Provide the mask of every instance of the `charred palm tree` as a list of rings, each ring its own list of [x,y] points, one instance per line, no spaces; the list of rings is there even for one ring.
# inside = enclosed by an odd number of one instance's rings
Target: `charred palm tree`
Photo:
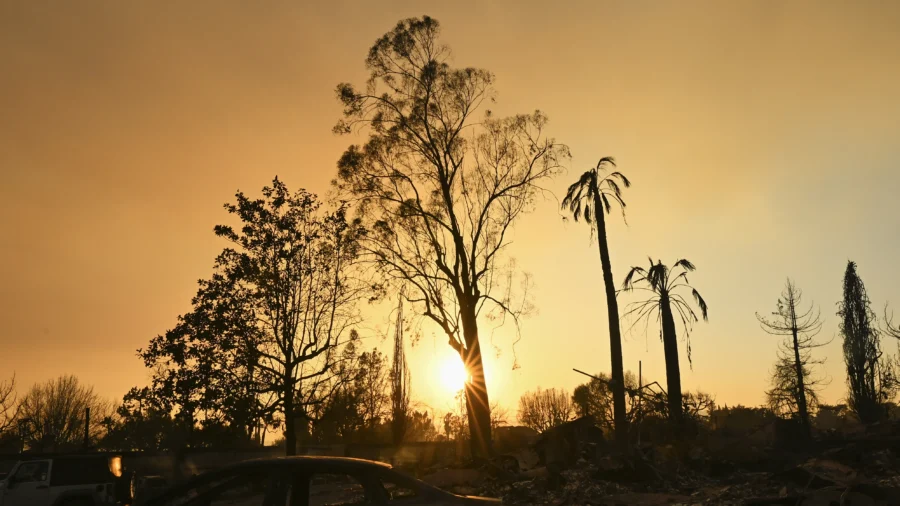
[[[676,325],[674,315],[678,314],[683,325],[689,363],[691,363],[691,354],[690,333],[693,324],[699,320],[692,307],[678,291],[689,288],[704,320],[708,320],[707,304],[697,291],[688,282],[687,273],[695,270],[695,266],[687,259],[678,259],[671,269],[660,261],[655,263],[649,258],[650,268],[632,267],[622,284],[623,290],[630,291],[635,289],[649,292],[649,298],[633,304],[627,315],[636,315],[635,324],[643,319],[649,324],[649,320],[655,312],[660,323],[660,333],[664,346],[666,367],[668,406],[670,419],[677,428],[681,427],[683,415],[682,396]]]
[[[627,442],[627,427],[622,348],[618,309],[615,286],[613,279],[606,231],[605,214],[611,211],[611,200],[619,204],[624,219],[624,209],[626,205],[621,197],[622,185],[627,188],[631,182],[620,172],[612,172],[604,176],[607,166],[615,167],[615,160],[609,156],[599,160],[595,167],[583,173],[577,182],[570,185],[562,204],[563,209],[568,209],[576,221],[582,219],[590,225],[597,238],[600,255],[607,302],[611,359],[612,385],[614,404],[614,421],[616,438],[619,443]]]

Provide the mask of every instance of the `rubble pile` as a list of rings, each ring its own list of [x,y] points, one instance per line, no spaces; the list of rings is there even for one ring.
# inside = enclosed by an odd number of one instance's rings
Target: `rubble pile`
[[[781,449],[740,440],[724,441],[699,438],[681,446],[645,444],[634,448],[627,457],[612,452],[604,442],[576,427],[563,427],[555,434],[544,435],[530,447],[498,458],[493,462],[458,474],[456,482],[443,484],[447,489],[459,494],[499,497],[508,505],[598,506],[715,505],[765,506],[770,505],[813,506],[900,505],[900,425],[889,425],[864,433],[815,441],[803,449]]]

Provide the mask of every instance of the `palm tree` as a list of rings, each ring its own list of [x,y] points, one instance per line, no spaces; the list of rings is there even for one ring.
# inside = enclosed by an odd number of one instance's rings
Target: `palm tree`
[[[618,309],[615,286],[612,273],[605,223],[605,213],[609,213],[611,209],[610,199],[617,202],[621,208],[624,220],[624,209],[626,205],[621,197],[621,186],[630,187],[630,181],[618,171],[601,176],[608,166],[616,167],[613,157],[605,157],[600,159],[595,167],[583,173],[577,182],[569,186],[565,197],[562,202],[562,208],[570,211],[576,221],[582,218],[592,227],[592,232],[596,233],[600,255],[607,302],[611,357],[612,387],[614,403],[614,421],[616,440],[624,446],[627,441],[627,426],[622,348]]]
[[[648,323],[651,315],[657,311],[657,320],[661,322],[661,338],[664,344],[669,415],[676,428],[680,428],[683,415],[682,395],[676,327],[674,313],[679,314],[684,330],[687,347],[687,357],[691,364],[691,356],[690,333],[693,323],[700,321],[689,303],[676,291],[680,289],[690,289],[704,320],[708,320],[708,311],[707,304],[697,291],[688,282],[687,273],[695,270],[695,266],[686,259],[678,259],[671,269],[660,261],[654,262],[649,258],[650,268],[646,269],[639,267],[632,267],[624,280],[622,287],[626,292],[636,289],[650,292],[650,297],[646,300],[633,304],[627,315],[638,315],[634,323],[646,318]],[[681,270],[676,275],[676,268]]]

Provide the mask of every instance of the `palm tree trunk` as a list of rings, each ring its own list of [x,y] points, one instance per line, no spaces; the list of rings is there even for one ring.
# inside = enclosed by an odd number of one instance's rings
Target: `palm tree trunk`
[[[596,228],[607,302],[610,346],[612,386],[614,409],[614,416],[615,438],[623,450],[627,445],[628,434],[625,399],[625,392],[623,358],[619,314],[606,234],[604,209],[600,200],[599,191],[594,181],[593,196]]]
[[[682,429],[683,416],[682,393],[680,377],[680,369],[676,328],[668,295],[662,294],[660,298],[660,306],[666,367],[667,389],[669,415],[677,434]]]

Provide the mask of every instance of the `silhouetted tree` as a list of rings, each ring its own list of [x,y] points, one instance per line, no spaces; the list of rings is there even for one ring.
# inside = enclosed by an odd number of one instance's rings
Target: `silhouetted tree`
[[[357,377],[357,383],[358,401],[363,421],[367,429],[372,430],[380,423],[386,419],[390,413],[389,372],[386,366],[386,357],[376,349],[362,353],[359,358],[359,373]]]
[[[0,438],[8,432],[15,429],[17,424],[19,405],[17,397],[15,373],[7,380],[0,381]]]
[[[888,313],[888,308],[885,304],[884,317],[884,330],[886,334],[896,339],[900,340],[900,322],[895,327],[893,320],[893,315]]]
[[[101,445],[105,450],[122,451],[150,450],[151,451],[180,449],[188,439],[187,428],[176,424],[167,407],[169,403],[159,396],[160,392],[149,387],[133,388],[123,397],[123,403],[117,408],[115,416],[110,416],[104,422],[107,427],[107,434]]]
[[[788,278],[771,318],[766,318],[757,313],[757,318],[763,330],[772,335],[787,336],[780,344],[778,358],[772,380],[773,388],[766,393],[771,409],[778,414],[786,414],[797,417],[807,438],[811,436],[810,410],[817,404],[816,386],[823,380],[811,376],[813,366],[825,362],[821,360],[814,360],[811,355],[813,349],[823,346],[828,343],[818,343],[814,339],[822,327],[820,312],[811,305],[806,309],[801,308],[802,298],[802,291]]]
[[[24,430],[25,445],[32,451],[45,452],[67,451],[82,448],[84,442],[85,424],[85,409],[90,407],[91,415],[89,433],[91,443],[95,444],[102,436],[104,431],[102,420],[112,412],[110,404],[94,392],[92,387],[81,384],[75,376],[65,375],[42,384],[36,384],[21,400],[19,416]]]
[[[460,390],[454,397],[454,404],[450,410],[446,413],[443,419],[443,427],[445,435],[449,440],[460,441],[464,440],[469,437],[470,433],[469,426],[469,418],[467,415],[466,396],[464,390]]]
[[[572,395],[572,400],[576,414],[580,417],[591,416],[599,426],[609,433],[615,434],[614,403],[614,396],[609,375],[603,373],[599,373],[589,381],[576,387]],[[629,424],[634,420],[639,403],[639,398],[636,391],[639,387],[637,378],[630,370],[624,374],[624,390],[626,394],[626,419]]]
[[[690,333],[693,323],[700,320],[688,302],[676,291],[690,288],[704,321],[708,320],[708,309],[706,303],[697,291],[688,284],[687,273],[695,270],[695,266],[685,258],[677,260],[671,269],[659,261],[655,263],[650,259],[648,269],[633,266],[626,276],[623,283],[623,290],[629,291],[637,289],[649,292],[650,296],[647,300],[634,304],[627,314],[637,315],[636,322],[644,319],[648,322],[651,315],[655,312],[660,323],[660,335],[664,345],[667,382],[667,400],[669,407],[669,416],[676,426],[680,426],[683,418],[682,392],[676,327],[674,315],[678,314],[682,322],[687,348],[687,359],[691,362]],[[676,268],[681,270],[676,275]]]
[[[613,172],[604,176],[602,174],[608,164],[615,167],[615,160],[610,157],[604,157],[598,162],[596,167],[583,173],[577,182],[570,186],[562,203],[563,209],[568,208],[577,222],[581,217],[590,225],[597,238],[601,261],[608,313],[609,336],[611,357],[612,385],[614,405],[615,435],[621,444],[627,441],[627,422],[622,347],[618,307],[615,286],[613,278],[604,216],[611,211],[611,200],[619,204],[624,217],[625,204],[621,197],[621,185],[629,188],[630,182],[621,172]]]
[[[414,410],[409,413],[406,425],[407,429],[406,435],[408,441],[434,441],[438,439],[440,434],[438,432],[431,414],[423,409],[422,411]]]
[[[540,432],[559,425],[572,419],[574,409],[568,392],[553,388],[544,390],[539,387],[536,391],[523,394],[519,400],[518,421],[523,425]]]
[[[847,370],[848,394],[848,404],[863,423],[875,422],[884,416],[883,404],[892,398],[896,390],[896,381],[893,367],[889,360],[883,359],[880,344],[880,335],[877,328],[876,317],[870,306],[870,302],[864,285],[857,272],[856,263],[848,261],[843,283],[843,299],[839,304],[838,315],[841,319],[840,331],[843,338],[844,357]]]
[[[173,413],[186,430],[185,443],[191,447],[200,443],[191,435],[197,423],[211,427],[228,426],[237,441],[259,439],[261,429],[272,422],[274,395],[268,390],[276,379],[260,367],[262,338],[255,314],[255,301],[248,290],[235,283],[223,272],[216,272],[211,279],[199,281],[198,294],[192,299],[193,311],[179,317],[176,327],[151,340],[147,347],[138,354],[153,372],[151,387],[153,396],[164,404],[159,408],[166,413]]]
[[[351,343],[343,350],[348,359],[340,364],[339,376],[341,376],[338,387],[326,402],[317,406],[312,434],[314,441],[321,443],[343,443],[356,442],[365,429],[366,425],[363,415],[360,398],[360,383],[358,379],[361,372],[359,362],[359,357],[356,356],[355,343]]]
[[[541,112],[495,120],[489,112],[480,120],[474,115],[484,101],[493,99],[492,74],[485,70],[450,67],[449,49],[438,41],[438,21],[427,17],[402,20],[394,29],[374,43],[365,62],[370,77],[364,90],[357,90],[349,84],[340,84],[336,92],[344,107],[344,119],[335,126],[336,133],[349,133],[354,127],[367,129],[368,140],[364,146],[351,146],[339,160],[337,186],[349,198],[358,203],[360,215],[371,226],[361,245],[384,279],[407,287],[406,299],[442,329],[472,376],[466,390],[473,456],[488,456],[491,447],[490,404],[485,381],[478,316],[512,317],[516,321],[527,305],[514,305],[511,296],[512,267],[501,264],[511,225],[524,213],[532,209],[541,184],[559,171],[561,158],[568,155],[567,149],[542,135],[547,119]]]
[[[341,352],[342,346],[358,338],[353,326],[360,320],[356,302],[364,296],[365,288],[354,271],[359,229],[346,221],[343,207],[331,212],[323,210],[316,196],[303,190],[293,193],[276,177],[271,186],[263,187],[263,199],[250,199],[241,192],[236,193],[236,204],[226,204],[225,209],[242,220],[240,228],[220,225],[215,228],[216,234],[231,241],[236,247],[225,249],[217,260],[217,269],[235,286],[252,300],[260,342],[257,349],[260,359],[255,367],[272,378],[270,390],[275,396],[274,407],[283,416],[287,455],[296,454],[298,419],[303,425],[300,430],[307,432],[316,406],[324,404],[339,384],[336,366],[344,357]]]
[[[392,437],[394,445],[402,443],[406,435],[410,416],[410,375],[405,354],[403,324],[403,302],[402,295],[398,303],[394,340],[394,348],[391,375],[391,415]]]
[[[509,417],[508,409],[500,406],[498,402],[493,402],[491,405],[491,428],[494,429],[508,425],[508,415]]]

